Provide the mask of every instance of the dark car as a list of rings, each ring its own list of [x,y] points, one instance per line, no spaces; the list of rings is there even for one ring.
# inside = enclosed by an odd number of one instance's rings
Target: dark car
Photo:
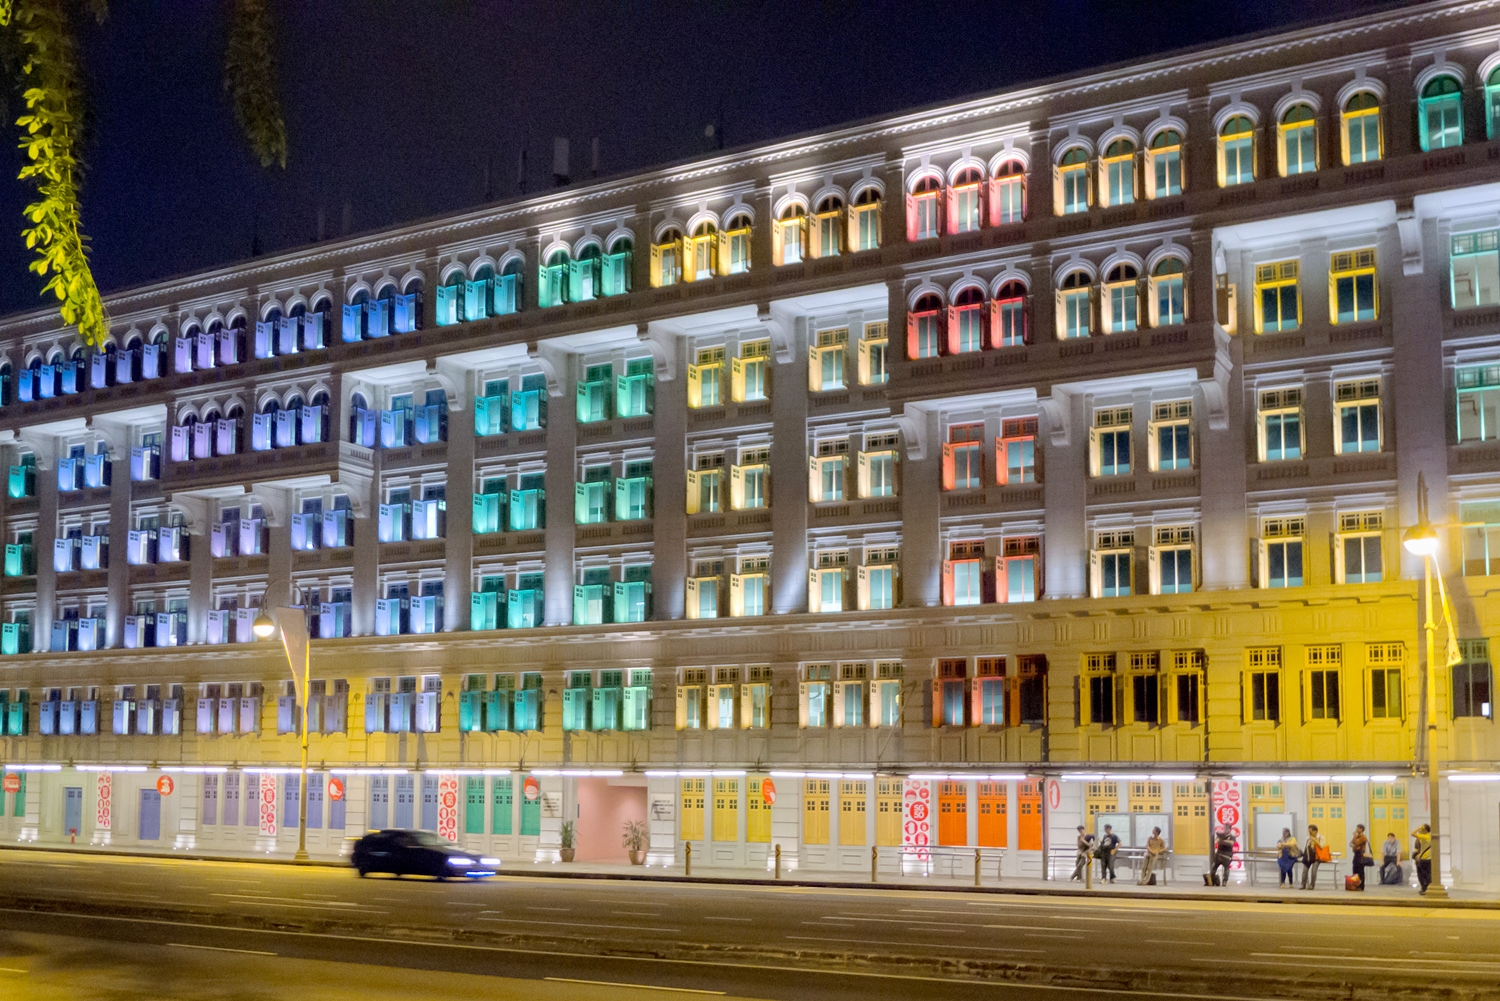
[[[430,832],[414,830],[383,830],[369,833],[357,841],[351,853],[351,861],[362,878],[372,872],[389,873],[397,876],[414,875],[428,876],[441,880],[453,877],[479,878],[496,875],[500,865],[499,858],[477,856]]]

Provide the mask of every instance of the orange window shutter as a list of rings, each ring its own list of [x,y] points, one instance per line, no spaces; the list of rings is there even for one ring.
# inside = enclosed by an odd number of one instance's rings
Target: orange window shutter
[[[957,212],[959,203],[957,198],[951,197],[951,190],[947,206],[946,232],[953,233],[959,231],[959,221],[957,217]]]
[[[1020,692],[1021,678],[1005,678],[1005,716],[1006,724],[1010,726],[1018,726],[1020,722]]]
[[[981,689],[982,681],[978,677],[967,681],[969,689],[969,715],[968,724],[972,726],[979,725],[983,719],[982,710],[982,693]]]
[[[999,342],[1002,329],[1000,309],[1000,301],[992,298],[987,305],[985,320],[986,328],[985,345],[991,348],[997,348],[1001,346]]]
[[[907,237],[908,242],[915,242],[918,238],[918,224],[917,199],[913,194],[907,194],[906,199]]]
[[[1000,603],[1006,603],[1008,598],[1006,567],[1007,560],[1003,557],[996,557],[994,562],[996,583],[995,590],[995,602]]]
[[[942,602],[944,606],[953,606],[955,599],[954,563],[946,560],[942,564]]]
[[[949,306],[946,311],[946,326],[945,349],[948,354],[957,354],[959,350],[958,336],[959,328],[958,308],[954,306]]]
[[[907,356],[910,361],[919,358],[918,318],[915,314],[907,314]]]
[[[1006,460],[1006,443],[1004,439],[997,437],[995,441],[995,456],[996,482],[1002,486],[1008,483],[1008,464]]]
[[[943,726],[941,679],[933,679],[931,683],[932,699],[932,726],[935,728]]]
[[[942,485],[944,490],[954,490],[956,485],[956,477],[954,455],[954,446],[950,443],[943,443],[942,448]]]
[[[1002,202],[1000,195],[1000,178],[991,178],[985,187],[988,195],[987,205],[989,210],[988,219],[988,225],[992,227],[1002,224],[999,217]]]

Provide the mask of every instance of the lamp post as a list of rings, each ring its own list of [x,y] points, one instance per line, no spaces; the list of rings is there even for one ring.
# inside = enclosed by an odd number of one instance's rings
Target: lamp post
[[[274,608],[271,614],[263,612],[257,616],[252,625],[252,631],[258,639],[268,639],[279,633],[292,675],[301,713],[300,770],[298,828],[298,847],[294,856],[295,861],[304,862],[309,860],[306,844],[306,826],[308,803],[308,755],[309,745],[308,722],[308,693],[310,689],[310,647],[305,618],[299,609],[291,608]],[[299,675],[294,645],[300,649],[301,670]]]
[[[1439,677],[1436,665],[1436,623],[1433,607],[1433,567],[1440,544],[1439,534],[1429,520],[1425,479],[1419,472],[1418,485],[1418,522],[1404,533],[1403,545],[1408,552],[1422,558],[1424,586],[1424,623],[1425,659],[1427,675],[1426,726],[1426,763],[1430,817],[1431,883],[1427,892],[1431,897],[1446,898],[1447,894],[1441,880],[1440,813],[1440,778],[1437,762],[1438,751],[1437,692]]]

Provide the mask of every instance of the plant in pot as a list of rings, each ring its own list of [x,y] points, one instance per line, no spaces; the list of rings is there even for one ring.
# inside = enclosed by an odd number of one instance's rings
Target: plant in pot
[[[643,864],[649,842],[649,835],[648,828],[645,822],[636,820],[629,820],[624,823],[623,845],[629,851],[630,864],[639,865]]]
[[[575,857],[575,822],[567,821],[561,825],[560,834],[560,853],[561,861],[571,863]]]

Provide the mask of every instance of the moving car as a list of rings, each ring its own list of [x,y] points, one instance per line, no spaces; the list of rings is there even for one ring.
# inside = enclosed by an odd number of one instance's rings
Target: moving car
[[[351,861],[362,878],[372,872],[389,873],[399,877],[407,875],[423,875],[443,880],[453,877],[479,878],[496,875],[501,860],[491,857],[479,857],[428,831],[395,829],[368,833],[357,841],[351,853]]]

